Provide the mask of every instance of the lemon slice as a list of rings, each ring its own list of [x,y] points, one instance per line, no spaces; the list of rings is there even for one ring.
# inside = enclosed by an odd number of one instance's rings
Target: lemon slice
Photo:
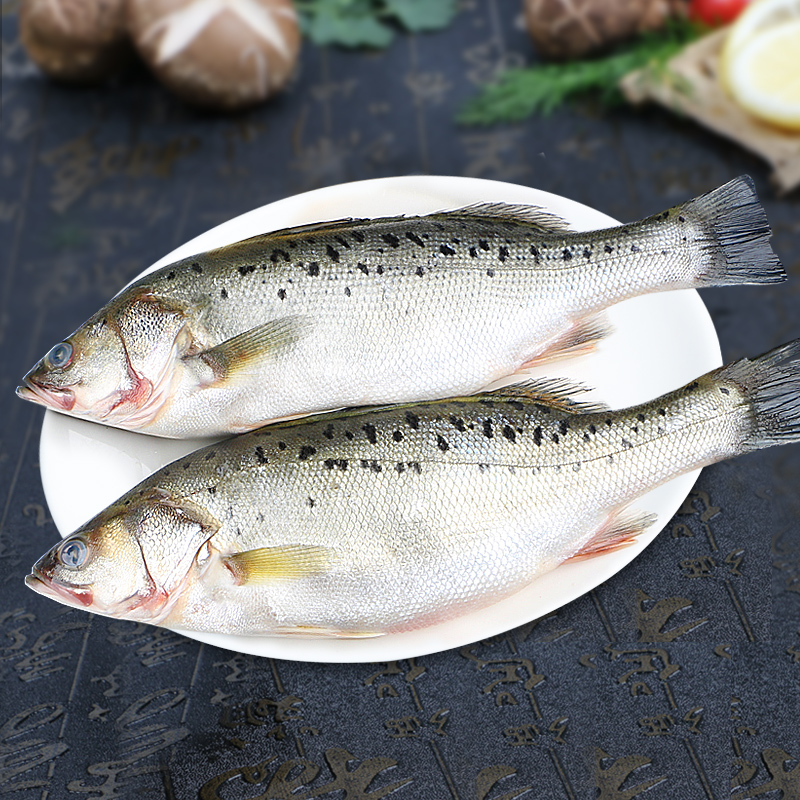
[[[728,90],[738,103],[756,117],[782,127],[800,130],[800,13],[790,21],[782,21],[753,33],[739,43],[724,61],[723,66]]]
[[[757,0],[747,5],[731,27],[724,47],[723,58],[741,48],[745,42],[755,34],[763,31],[800,18],[800,0]]]

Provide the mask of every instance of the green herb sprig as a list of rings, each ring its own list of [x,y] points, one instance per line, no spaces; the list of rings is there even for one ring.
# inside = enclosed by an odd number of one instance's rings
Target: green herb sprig
[[[424,32],[444,29],[453,20],[457,11],[457,0],[296,0],[295,4],[298,11],[303,32],[317,45],[337,45],[349,48],[365,47],[378,49],[387,47],[393,40],[397,26],[409,32]]]
[[[664,69],[668,60],[706,30],[691,23],[676,20],[661,32],[642,35],[603,57],[562,63],[551,63],[525,68],[510,69],[501,74],[497,82],[485,87],[480,94],[467,102],[457,116],[457,121],[465,125],[484,126],[502,122],[520,121],[535,114],[548,115],[571,99],[593,92],[599,92],[595,95],[605,106],[621,102],[622,96],[617,84],[624,76],[636,70],[645,68],[657,72]]]

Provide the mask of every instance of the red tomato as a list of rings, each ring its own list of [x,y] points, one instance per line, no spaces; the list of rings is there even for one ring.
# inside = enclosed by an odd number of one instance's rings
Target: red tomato
[[[738,16],[750,0],[690,0],[689,9],[689,18],[694,21],[703,23],[710,26],[716,26],[730,23]]]

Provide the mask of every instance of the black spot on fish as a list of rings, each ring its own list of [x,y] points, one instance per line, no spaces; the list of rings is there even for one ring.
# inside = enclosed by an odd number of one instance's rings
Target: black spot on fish
[[[326,469],[332,470],[336,464],[336,460],[334,459],[326,459],[323,463]]]
[[[613,421],[610,417],[605,420],[605,424],[610,427],[611,426],[613,425]]]
[[[401,474],[405,471],[406,467],[404,463],[402,462],[396,462],[395,468],[398,473],[399,474]]]
[[[357,268],[364,274],[367,275],[369,274],[369,270],[366,264],[360,262],[357,264]]]
[[[411,461],[407,463],[408,468],[415,472],[417,474],[421,474],[421,466],[419,462],[415,461]]]
[[[477,250],[474,246],[470,246],[469,249],[469,255],[474,258],[478,256]]]
[[[398,237],[393,234],[389,233],[381,235],[381,239],[392,247],[397,248],[400,243]]]
[[[437,446],[442,452],[446,452],[449,448],[449,444],[445,438],[440,435],[437,435]]]
[[[210,486],[212,487],[207,487],[207,491],[210,492],[208,493],[213,495],[216,493],[217,489],[217,487],[215,486]]]
[[[318,451],[313,446],[307,445],[303,445],[298,454],[298,459],[302,461],[307,459],[312,456]]]
[[[265,454],[263,447],[259,445],[255,449],[255,454],[257,459],[259,463],[263,464],[267,464],[268,460]]]
[[[589,442],[591,441],[591,437],[589,433],[587,432],[585,432],[583,437],[584,439],[584,441]]]
[[[658,410],[658,414],[662,416],[666,416],[666,410],[663,408],[659,408]]]
[[[348,467],[349,463],[346,459],[338,459],[337,464],[338,468],[342,471],[346,471]]]
[[[462,419],[454,416],[450,416],[449,419],[450,423],[460,432],[465,432],[466,428],[464,423]]]
[[[679,222],[681,222],[681,223],[685,222],[685,218],[681,215],[679,215],[678,218]]]
[[[694,381],[686,387],[686,391],[693,391],[698,388],[699,384],[699,382],[698,381]]]
[[[561,435],[565,436],[566,435],[569,428],[569,424],[566,420],[562,420],[559,425]]]
[[[359,243],[363,243],[365,239],[364,234],[360,231],[351,231],[351,235],[354,240]]]
[[[410,428],[414,430],[419,430],[419,417],[410,411],[406,411],[405,415],[405,419]]]
[[[481,249],[485,251],[489,251],[490,247],[488,241],[484,239],[479,239],[478,241],[478,245]]]
[[[493,438],[494,432],[493,434],[492,422],[492,418],[486,418],[483,423],[483,433],[486,438]]]
[[[193,262],[191,265],[191,269],[198,274],[202,274],[203,270],[202,266],[197,262]]]
[[[583,253],[584,258],[589,259],[591,258],[592,254],[590,249],[588,248],[584,248]]]
[[[169,280],[173,280],[176,276],[176,274],[174,270],[173,270],[168,273],[167,278]]]
[[[376,428],[371,424],[365,424],[362,429],[365,433],[368,441],[373,444],[377,443]]]
[[[509,249],[505,246],[500,246],[498,252],[498,257],[501,262],[503,262],[508,258],[509,254]]]
[[[164,468],[163,470],[162,468],[162,473],[164,476],[168,476],[170,475],[170,471],[168,469]]]
[[[638,421],[640,422],[644,422],[645,420],[645,415],[641,413],[638,413],[637,416]]]
[[[329,423],[323,431],[323,436],[329,440],[332,440],[334,437],[334,433],[335,429],[333,423]]]
[[[439,249],[441,254],[449,256],[455,254],[455,250],[447,245],[446,244],[442,244]]]
[[[562,259],[565,261],[571,260],[573,256],[572,251],[568,248],[564,248],[562,252]]]
[[[380,275],[384,274],[384,268],[382,265],[378,265],[376,268],[376,272],[379,276]]]
[[[556,444],[558,444],[560,440],[558,435],[557,433],[553,433],[551,437],[553,442]]]
[[[609,463],[613,463],[614,462],[614,458],[613,454],[612,454],[608,456],[608,459]]]
[[[222,288],[220,292],[220,295],[222,299],[227,299],[228,297],[228,293],[226,289]]]
[[[542,442],[542,427],[537,425],[534,429],[533,434],[533,438],[534,442],[537,446],[541,446]]]
[[[348,297],[352,296],[351,295],[351,291],[349,287],[345,287],[344,292],[344,294]]]
[[[633,425],[635,426],[632,426],[632,430],[634,433],[638,433],[639,432],[639,428],[637,425]]]
[[[184,470],[185,470],[189,469],[192,465],[192,463],[191,462],[187,462],[182,465]]]
[[[640,252],[640,248],[639,247],[635,245],[631,245],[630,251],[633,253],[637,253]]]
[[[340,256],[339,252],[328,243],[326,246],[326,253],[329,258],[333,261],[338,263]]]
[[[379,473],[382,472],[382,466],[375,460],[370,461],[370,470],[375,473]]]
[[[277,294],[280,300],[284,300],[286,296],[286,290],[282,288],[278,290]]]
[[[604,246],[604,250],[606,254],[609,254],[613,252],[613,248],[611,245],[607,244]]]
[[[478,463],[478,467],[480,472],[482,473],[487,471],[489,467],[490,466],[486,463]]]
[[[535,263],[539,263],[540,254],[538,249],[535,245],[531,245],[530,248],[530,252],[532,256],[533,254],[535,261]]]
[[[360,463],[361,468],[368,468],[370,463],[369,460],[365,459],[361,459],[359,463]]]
[[[594,424],[590,424],[589,426],[589,430],[592,435],[596,434],[597,430],[595,425]]]
[[[486,271],[486,275],[489,277],[494,277],[495,273],[496,272],[492,269],[487,269]]]
[[[309,507],[309,508],[313,508],[315,504],[314,498],[308,497],[306,501],[306,502]]]
[[[215,456],[217,452],[212,450],[205,455],[204,460],[208,461],[212,460]]]
[[[313,277],[319,275],[319,262],[310,262],[307,268],[308,275]]]
[[[513,443],[517,442],[516,441],[516,433],[514,429],[509,425],[505,425],[502,430],[502,433],[504,437]]]
[[[243,265],[238,267],[238,271],[242,276],[246,276],[246,275],[255,271],[256,269],[256,265]]]
[[[420,277],[424,275],[424,270],[422,266],[418,266],[416,270],[415,269],[415,274]]]
[[[724,395],[728,395],[730,394],[729,390],[725,387],[720,387],[720,392],[724,394]]]
[[[282,451],[286,450],[287,446],[285,442],[279,440],[278,445],[278,449]]]
[[[343,236],[339,235],[334,235],[334,239],[344,247],[347,249],[351,248],[349,243]]]
[[[633,446],[631,442],[625,438],[622,438],[621,443],[623,448],[626,449],[631,449]]]
[[[417,235],[411,231],[407,231],[405,234],[406,238],[421,247],[425,247],[425,244],[421,238]]]
[[[402,441],[404,437],[401,431],[399,430],[395,430],[392,435],[393,440],[396,442],[400,442]]]

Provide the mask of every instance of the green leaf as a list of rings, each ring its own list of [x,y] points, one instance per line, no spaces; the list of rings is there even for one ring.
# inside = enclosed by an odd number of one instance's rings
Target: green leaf
[[[451,23],[457,12],[457,5],[456,0],[384,0],[386,12],[394,17],[407,30],[413,32],[432,31],[444,28]]]
[[[551,63],[529,68],[508,70],[500,76],[497,82],[484,88],[479,95],[468,101],[457,116],[457,121],[466,125],[489,125],[501,122],[519,121],[537,113],[547,115],[569,100],[592,91],[600,91],[600,100],[608,106],[621,101],[618,83],[628,73],[644,68],[660,71],[666,70],[666,62],[675,55],[689,42],[697,38],[701,32],[697,27],[685,22],[673,22],[665,31],[641,36],[605,57],[561,63]]]
[[[384,48],[390,44],[394,35],[391,29],[379,21],[366,10],[354,5],[348,8],[341,3],[320,3],[304,18],[304,31],[316,45],[338,45],[351,48],[363,47]]]

